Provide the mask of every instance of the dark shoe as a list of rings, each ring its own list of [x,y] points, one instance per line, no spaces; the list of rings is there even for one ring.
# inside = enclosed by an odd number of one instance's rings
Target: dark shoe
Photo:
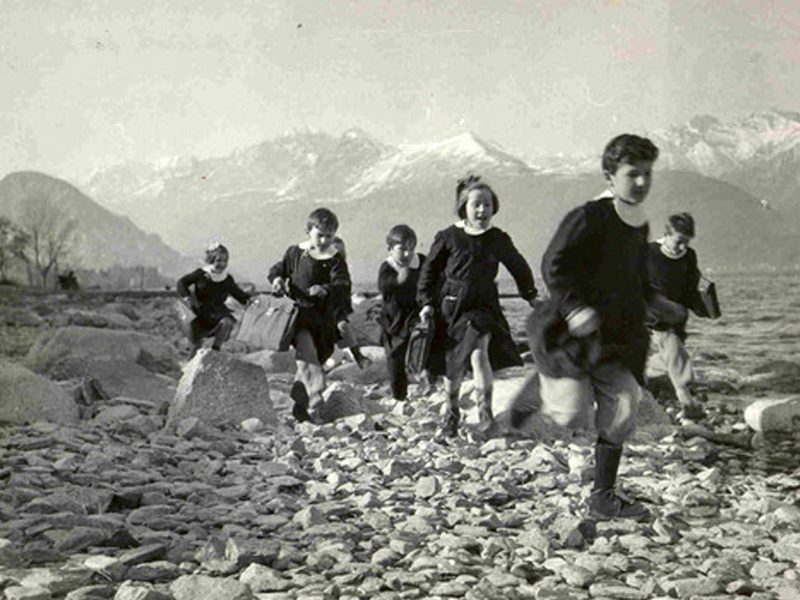
[[[649,520],[653,517],[650,512],[642,503],[635,501],[630,501],[620,496],[616,495],[613,489],[606,489],[593,491],[589,500],[589,516],[594,519],[600,521],[605,521],[613,519],[632,519],[640,522]]]
[[[691,421],[699,421],[706,417],[706,413],[702,406],[698,402],[693,404],[689,404],[682,407],[682,417]]]
[[[292,414],[296,421],[301,422],[305,422],[312,421],[308,411],[309,403],[309,397],[304,384],[299,381],[295,381],[290,391],[290,397],[293,399],[294,403],[292,410]]]
[[[455,410],[449,409],[442,424],[435,434],[435,439],[438,441],[444,441],[458,437],[458,427],[460,419],[460,411],[457,409]]]

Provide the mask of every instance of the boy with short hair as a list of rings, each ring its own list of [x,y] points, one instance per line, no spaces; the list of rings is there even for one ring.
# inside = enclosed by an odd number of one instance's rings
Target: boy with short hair
[[[650,513],[642,504],[617,495],[614,490],[624,442],[633,431],[643,383],[649,337],[645,322],[645,304],[651,294],[645,270],[648,228],[643,206],[651,185],[653,164],[658,156],[658,149],[650,140],[628,133],[613,138],[605,148],[601,165],[609,189],[605,194],[570,211],[561,222],[543,257],[542,274],[551,294],[547,313],[566,334],[561,339],[595,348],[579,354],[590,359],[581,361],[576,370],[561,369],[558,364],[564,356],[563,349],[548,347],[533,348],[539,370],[542,412],[561,426],[580,427],[586,426],[595,404],[594,419],[598,437],[595,449],[595,479],[589,502],[590,515],[599,520],[618,518],[648,519]],[[558,360],[546,360],[559,352]]]
[[[686,326],[689,308],[699,316],[707,316],[698,291],[698,285],[701,277],[696,252],[688,246],[695,235],[695,222],[690,213],[684,212],[669,216],[663,237],[649,244],[647,258],[647,271],[651,286],[673,304],[673,311],[679,318],[673,318],[658,309],[648,310],[647,324],[651,332],[651,356],[650,367],[653,372],[666,371],[674,388],[684,417],[688,419],[701,419],[705,414],[700,403],[691,394],[689,386],[693,381],[692,364],[684,344],[687,337]]]

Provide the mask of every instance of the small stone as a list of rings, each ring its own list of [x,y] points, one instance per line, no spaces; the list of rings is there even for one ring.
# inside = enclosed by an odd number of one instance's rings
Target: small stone
[[[425,476],[420,478],[417,482],[415,490],[416,497],[422,499],[428,499],[433,497],[439,492],[440,488],[439,480],[434,476]]]
[[[305,529],[318,525],[324,524],[326,520],[324,516],[320,510],[314,506],[309,506],[302,509],[297,512],[291,520]]]
[[[234,579],[222,578],[217,578],[201,575],[184,575],[172,582],[169,588],[175,600],[254,600],[254,596],[249,585]]]
[[[256,417],[252,417],[241,422],[241,427],[244,431],[252,433],[262,432],[266,427],[262,420]]]

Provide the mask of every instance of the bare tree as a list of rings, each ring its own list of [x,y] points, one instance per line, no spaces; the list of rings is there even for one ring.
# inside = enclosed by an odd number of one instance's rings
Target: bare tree
[[[13,259],[20,259],[28,242],[28,237],[14,222],[5,217],[0,217],[0,281],[8,281],[8,271]]]
[[[76,225],[74,219],[70,218],[65,211],[46,198],[39,196],[29,198],[21,214],[20,223],[23,232],[27,235],[28,241],[21,255],[28,265],[30,283],[34,284],[34,275],[39,277],[42,286],[46,286],[50,273],[59,260],[63,258],[70,248]]]

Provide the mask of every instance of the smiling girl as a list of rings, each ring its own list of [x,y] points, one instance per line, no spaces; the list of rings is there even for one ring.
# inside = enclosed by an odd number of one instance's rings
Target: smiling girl
[[[517,250],[508,234],[493,225],[492,221],[499,209],[499,198],[488,185],[474,175],[458,182],[456,189],[456,223],[437,233],[421,271],[417,298],[421,309],[420,316],[423,320],[434,317],[442,320],[445,331],[445,390],[448,396],[446,415],[438,437],[456,437],[460,418],[459,391],[466,368],[472,368],[482,431],[487,432],[494,423],[492,408],[493,370],[523,364],[510,333],[509,326],[502,312],[495,280],[501,263],[506,267],[516,282],[521,297],[532,304],[537,294],[531,269],[525,259]]]

